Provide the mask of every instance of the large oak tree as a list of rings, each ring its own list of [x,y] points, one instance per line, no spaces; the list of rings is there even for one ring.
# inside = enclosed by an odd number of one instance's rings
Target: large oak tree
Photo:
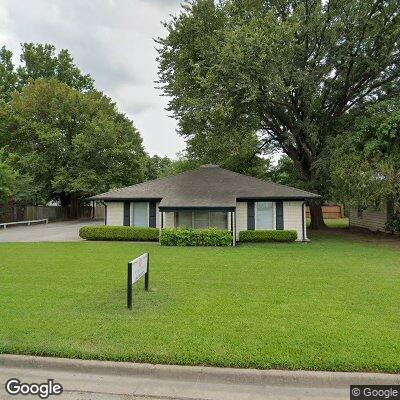
[[[7,102],[11,101],[11,96],[14,91],[21,91],[29,80],[34,80],[40,78],[50,79],[55,78],[73,88],[82,92],[90,91],[94,89],[94,80],[87,74],[83,74],[75,64],[73,58],[67,49],[63,49],[57,53],[54,45],[48,44],[21,43],[20,65],[16,66],[13,61],[13,53],[4,46],[0,50],[0,100]]]
[[[168,34],[158,40],[159,52],[159,82],[166,95],[170,96],[169,109],[179,121],[179,132],[188,139],[189,151],[203,158],[216,158],[223,161],[232,158],[231,151],[243,148],[247,154],[243,162],[261,154],[272,146],[281,150],[291,158],[307,188],[326,196],[329,191],[329,163],[331,138],[344,131],[343,123],[351,123],[348,117],[355,108],[362,109],[366,103],[393,96],[399,92],[400,57],[399,48],[399,6],[397,0],[222,0],[218,2],[211,0],[197,0],[184,5],[181,13],[166,23]],[[323,224],[321,206],[311,203],[312,227],[317,228]]]
[[[111,188],[130,185],[143,181],[145,176],[144,164],[147,156],[144,151],[140,135],[129,119],[118,111],[115,104],[106,96],[94,90],[84,93],[72,88],[56,79],[37,79],[29,83],[19,92],[14,92],[11,102],[0,107],[1,116],[0,137],[2,137],[9,165],[19,172],[20,188],[24,188],[22,194],[15,194],[22,200],[44,204],[51,200],[60,200],[62,205],[77,205],[78,200],[90,195],[107,191]]]

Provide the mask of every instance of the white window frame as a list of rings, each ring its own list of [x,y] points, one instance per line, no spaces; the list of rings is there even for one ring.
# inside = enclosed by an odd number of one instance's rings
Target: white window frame
[[[146,219],[147,223],[146,227],[149,227],[149,202],[141,201],[137,201],[139,202],[131,202],[130,205],[130,226],[134,227],[134,204],[137,203],[146,203],[147,205],[147,217]]]
[[[257,226],[257,203],[263,202],[267,202],[272,203],[272,229],[270,230],[276,230],[276,202],[266,201],[258,201],[260,202],[255,202],[254,213],[254,218],[255,230],[259,230]]]

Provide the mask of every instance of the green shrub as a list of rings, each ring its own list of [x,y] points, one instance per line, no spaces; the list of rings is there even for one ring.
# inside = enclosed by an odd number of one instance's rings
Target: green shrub
[[[241,231],[239,234],[239,241],[242,242],[294,242],[297,238],[297,232],[292,230],[249,230],[247,231]]]
[[[82,238],[88,240],[122,241],[159,241],[159,229],[155,228],[138,227],[120,226],[85,226],[80,228],[79,235]]]
[[[175,229],[167,228],[168,229],[163,229],[160,238],[160,244],[166,246],[229,246],[232,242],[232,233],[226,230],[219,230],[214,228],[206,229],[189,229],[179,228]]]
[[[400,214],[398,211],[391,216],[385,225],[385,231],[390,233],[393,234],[399,234],[400,232]]]

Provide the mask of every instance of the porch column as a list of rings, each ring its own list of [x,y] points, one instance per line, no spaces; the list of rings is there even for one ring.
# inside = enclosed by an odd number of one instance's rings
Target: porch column
[[[159,242],[161,237],[161,232],[164,226],[164,221],[163,214],[164,214],[161,210],[160,213],[160,220],[159,235]]]
[[[236,246],[236,213],[235,211],[231,211],[230,214],[230,221],[232,237],[232,246]]]
[[[233,246],[236,246],[236,208],[234,212],[233,210]]]

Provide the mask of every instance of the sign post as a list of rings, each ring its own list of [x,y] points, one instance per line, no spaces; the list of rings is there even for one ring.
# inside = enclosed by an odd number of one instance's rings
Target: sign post
[[[145,290],[148,291],[149,289],[149,253],[144,253],[144,254],[131,261],[128,263],[127,290],[127,307],[132,310],[133,285],[136,282],[144,275],[145,277]]]

